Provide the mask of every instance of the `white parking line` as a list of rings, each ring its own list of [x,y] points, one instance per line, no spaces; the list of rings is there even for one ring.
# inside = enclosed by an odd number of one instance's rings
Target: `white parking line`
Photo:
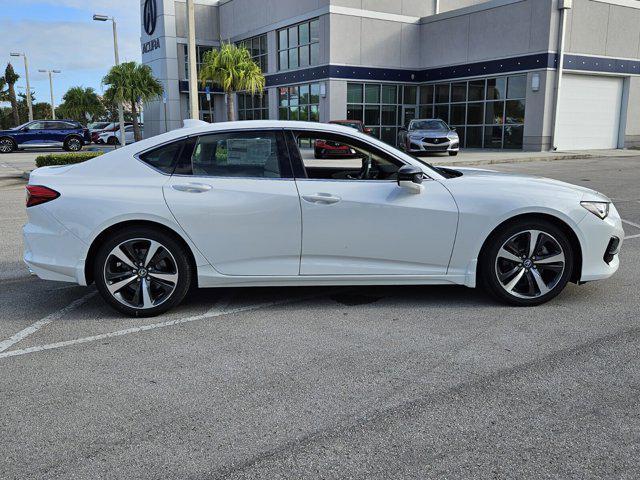
[[[640,234],[635,234],[637,235],[625,236],[624,240],[626,241],[627,240],[633,239],[640,238]]]
[[[640,224],[637,224],[633,222],[626,220],[622,219],[622,222],[632,226],[636,228],[640,229]]]
[[[225,310],[230,299],[226,301],[222,300],[206,313],[186,318],[146,325],[77,339],[53,343],[0,353],[0,359],[9,357],[18,356],[44,351],[56,349],[87,343],[99,341],[106,339],[178,325],[228,315],[246,312],[294,302],[322,296],[325,293],[318,293],[310,295],[304,296],[273,302],[268,302]]]
[[[97,293],[94,291],[74,301],[65,307],[45,317],[17,333],[10,338],[0,343],[0,352],[3,352],[15,344],[21,341],[39,330],[45,326],[61,318],[66,314],[75,309],[83,304]]]

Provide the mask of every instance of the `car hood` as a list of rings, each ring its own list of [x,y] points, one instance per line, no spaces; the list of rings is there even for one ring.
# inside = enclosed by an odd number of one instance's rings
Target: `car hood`
[[[463,167],[462,168],[452,167],[464,175],[458,179],[467,179],[480,184],[495,186],[497,191],[502,185],[514,190],[521,188],[531,188],[543,192],[547,195],[551,192],[574,192],[583,199],[598,201],[611,201],[608,197],[601,193],[589,188],[571,184],[550,178],[519,174],[507,173],[484,169]],[[444,166],[444,168],[453,168]]]
[[[420,136],[430,138],[436,138],[446,136],[452,134],[458,135],[455,131],[445,130],[411,130],[409,133],[410,136]]]

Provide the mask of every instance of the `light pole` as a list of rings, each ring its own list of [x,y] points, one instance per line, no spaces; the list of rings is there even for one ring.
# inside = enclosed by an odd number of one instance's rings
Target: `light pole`
[[[54,120],[56,119],[55,110],[54,92],[53,87],[53,74],[58,74],[63,73],[59,70],[52,70],[40,69],[39,72],[42,73],[47,73],[49,77],[50,89],[50,94],[52,114],[52,119]]]
[[[25,71],[26,89],[26,96],[28,109],[28,113],[29,121],[33,121],[33,110],[31,93],[29,76],[28,59],[25,53],[11,52],[10,56],[14,57],[18,57],[22,56],[24,60]]]
[[[111,21],[112,23],[113,35],[114,46],[115,66],[119,65],[118,37],[117,36],[117,26],[115,18],[104,15],[94,14],[93,16],[93,20],[102,22]],[[119,102],[118,106],[118,110],[120,129],[120,141],[122,146],[126,146],[125,129],[124,112],[123,103]]]
[[[199,110],[198,87],[197,69],[195,19],[195,11],[194,0],[187,0],[186,4],[187,8],[188,45],[188,57],[189,79],[189,100],[191,116],[192,119],[200,119]]]

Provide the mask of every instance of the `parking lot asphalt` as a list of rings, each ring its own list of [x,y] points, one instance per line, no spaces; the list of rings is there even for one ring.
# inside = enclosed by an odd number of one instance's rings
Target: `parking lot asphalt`
[[[0,479],[50,478],[159,478],[194,479],[233,478],[562,478],[637,478],[640,471],[640,199],[640,157],[495,165],[496,170],[542,175],[593,188],[611,196],[627,224],[619,272],[607,281],[568,287],[555,301],[536,308],[514,308],[497,304],[480,292],[461,287],[266,288],[203,290],[192,293],[180,308],[155,319],[125,319],[108,308],[93,289],[30,278],[21,261],[20,226],[25,222],[23,181],[3,177],[0,184]]]

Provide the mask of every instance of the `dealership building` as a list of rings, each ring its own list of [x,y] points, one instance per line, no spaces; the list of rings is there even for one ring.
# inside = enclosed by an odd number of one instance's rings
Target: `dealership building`
[[[378,137],[395,144],[399,128],[413,118],[440,118],[457,128],[464,148],[547,150],[555,147],[561,150],[619,148],[640,145],[640,0],[195,0],[197,63],[206,51],[228,41],[245,45],[265,73],[267,88],[263,95],[238,94],[237,104],[239,119],[282,119],[326,122],[344,119],[362,120]],[[181,127],[183,118],[189,118],[186,3],[175,0],[141,0],[143,63],[149,65],[165,87],[165,97],[145,106],[145,135],[150,136]],[[213,87],[208,94],[200,87],[200,118],[213,122],[226,121],[225,97]],[[557,80],[560,61],[564,67],[559,90]]]

